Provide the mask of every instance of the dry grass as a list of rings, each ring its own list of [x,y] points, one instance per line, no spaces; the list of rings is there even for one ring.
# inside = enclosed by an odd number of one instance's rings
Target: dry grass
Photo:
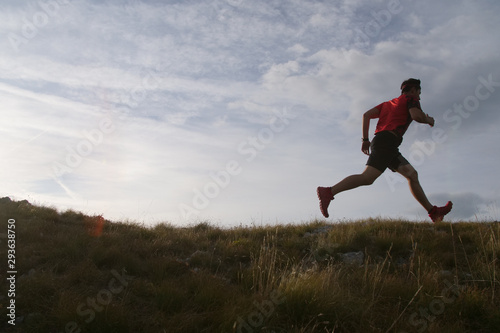
[[[499,269],[497,261],[500,254],[500,225],[492,222],[426,224],[405,221],[377,219],[329,225],[316,221],[300,225],[284,225],[225,229],[205,223],[183,228],[162,224],[149,228],[131,223],[115,223],[69,211],[60,213],[56,209],[0,200],[0,233],[6,233],[8,218],[16,219],[16,313],[18,321],[15,327],[1,322],[0,331],[11,332],[315,332],[496,332],[500,326]],[[0,316],[7,317],[7,280],[1,279]],[[348,264],[341,259],[345,252],[363,252],[363,264]],[[6,239],[0,238],[0,257],[7,262]]]

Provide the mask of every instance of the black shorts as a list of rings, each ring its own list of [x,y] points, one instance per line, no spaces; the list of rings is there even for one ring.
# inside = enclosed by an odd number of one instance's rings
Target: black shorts
[[[387,168],[388,168],[395,173],[400,166],[409,164],[409,162],[403,157],[398,148],[402,142],[402,138],[388,131],[384,131],[376,134],[371,143],[371,152],[366,164],[375,168],[382,172]]]

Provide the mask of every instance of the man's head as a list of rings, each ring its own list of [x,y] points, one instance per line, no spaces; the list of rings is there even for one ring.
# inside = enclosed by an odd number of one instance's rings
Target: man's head
[[[409,79],[404,81],[401,85],[401,93],[404,94],[412,94],[419,95],[419,94],[421,90],[421,81],[418,79],[411,78]]]

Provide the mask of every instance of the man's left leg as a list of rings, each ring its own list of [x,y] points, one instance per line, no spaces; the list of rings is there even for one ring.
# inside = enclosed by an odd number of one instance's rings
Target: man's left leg
[[[452,202],[448,201],[446,205],[442,207],[438,207],[431,204],[427,198],[419,182],[418,174],[411,164],[402,164],[395,170],[406,178],[407,178],[411,192],[417,201],[426,209],[429,214],[429,216],[433,222],[438,222],[442,220],[446,214],[450,212],[452,208]]]
[[[429,201],[426,196],[419,182],[418,175],[417,171],[416,171],[411,164],[405,164],[399,166],[396,171],[400,174],[404,176],[408,181],[411,193],[420,204],[425,208],[428,213],[433,209],[433,205]]]

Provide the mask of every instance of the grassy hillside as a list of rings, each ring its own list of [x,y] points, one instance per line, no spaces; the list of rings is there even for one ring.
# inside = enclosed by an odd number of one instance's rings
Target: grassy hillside
[[[499,285],[500,227],[498,223],[414,223],[407,221],[368,220],[333,225],[315,221],[306,224],[224,229],[204,223],[185,228],[162,224],[151,228],[129,223],[112,223],[99,217],[90,217],[73,211],[59,212],[51,208],[33,206],[27,202],[14,202],[4,197],[0,202],[0,256],[2,263],[0,306],[0,332],[106,332],[425,332],[500,332],[500,290]],[[12,299],[15,303],[15,326],[8,323]],[[15,240],[15,251],[10,251],[12,262],[8,262],[8,239]],[[4,267],[18,273],[4,275]],[[16,234],[8,234],[9,224]]]

